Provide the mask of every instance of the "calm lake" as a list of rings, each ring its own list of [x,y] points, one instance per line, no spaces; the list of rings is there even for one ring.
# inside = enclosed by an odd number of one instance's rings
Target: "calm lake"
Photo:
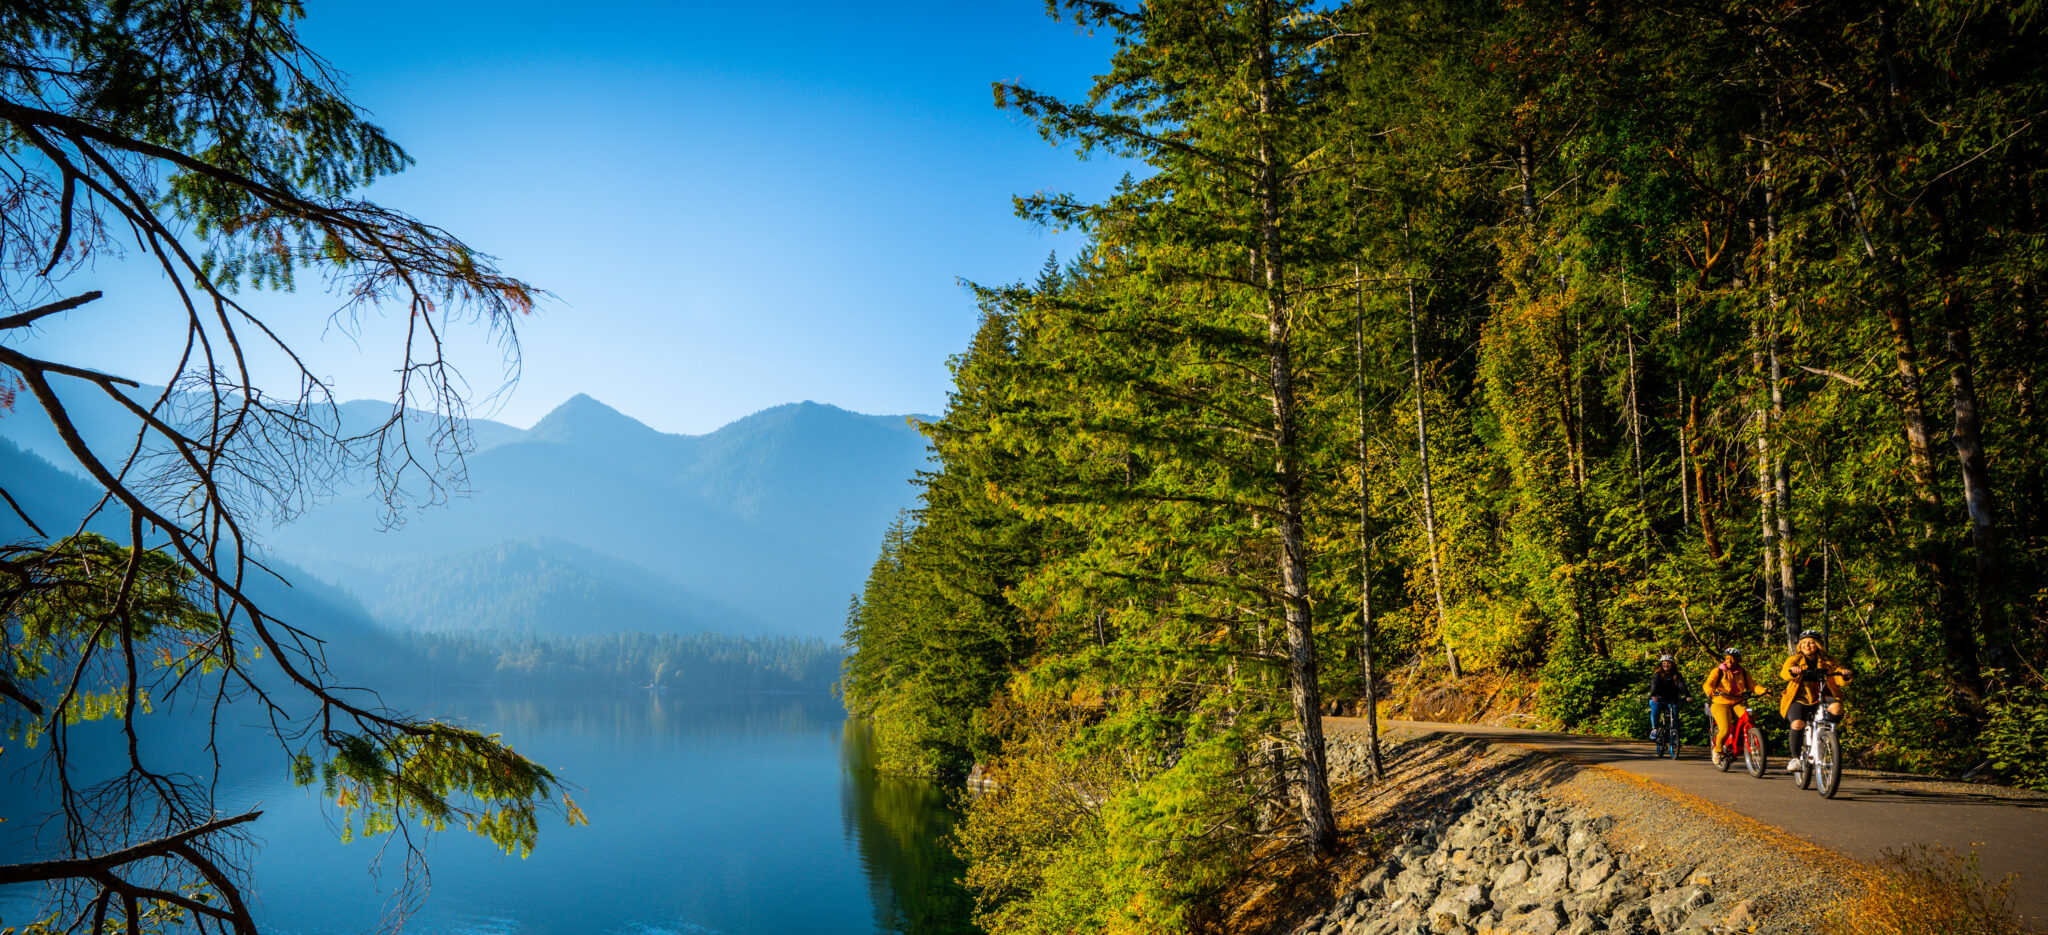
[[[954,821],[946,793],[928,783],[875,776],[867,735],[830,696],[781,695],[699,697],[643,694],[561,700],[477,695],[440,697],[406,706],[492,730],[575,785],[571,795],[590,817],[589,827],[569,828],[554,816],[543,818],[539,847],[522,861],[458,829],[436,836],[427,847],[431,891],[406,922],[407,932],[551,935],[843,933],[970,934],[971,899],[957,885],[959,863],[939,840]],[[399,847],[388,847],[381,874],[372,872],[382,839],[339,844],[333,818],[314,789],[294,788],[276,746],[261,750],[234,751],[218,799],[224,814],[261,806],[254,876],[259,919],[267,933],[350,935],[374,930],[384,918],[402,871]],[[7,751],[0,859],[23,860],[36,792],[19,751]],[[28,922],[40,891],[21,886],[0,888],[0,926]]]

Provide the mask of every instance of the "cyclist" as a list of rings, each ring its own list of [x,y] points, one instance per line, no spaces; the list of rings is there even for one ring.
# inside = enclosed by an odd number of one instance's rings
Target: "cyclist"
[[[1746,701],[1749,696],[1763,694],[1763,689],[1758,686],[1743,666],[1741,649],[1732,646],[1725,649],[1723,661],[1709,672],[1703,685],[1703,692],[1708,698],[1715,727],[1712,748],[1712,761],[1717,767],[1723,759],[1723,746],[1729,733],[1740,718],[1746,714]]]
[[[1685,698],[1685,685],[1672,655],[1666,654],[1660,656],[1653,676],[1648,698],[1650,706],[1652,737],[1656,739],[1663,723],[1661,719],[1666,710],[1670,711],[1673,725],[1677,722],[1678,706]],[[1677,737],[1663,738],[1672,743],[1677,743]]]
[[[1854,673],[1835,661],[1824,649],[1819,631],[1807,630],[1800,634],[1796,649],[1783,664],[1780,675],[1787,684],[1781,700],[1781,712],[1790,723],[1789,739],[1791,756],[1796,760],[1801,754],[1805,743],[1805,729],[1825,700],[1828,715],[1839,718],[1842,713],[1843,688]]]

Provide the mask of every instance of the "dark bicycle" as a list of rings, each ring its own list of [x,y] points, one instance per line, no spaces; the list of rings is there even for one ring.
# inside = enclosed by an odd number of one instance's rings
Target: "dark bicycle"
[[[1767,752],[1760,728],[1754,723],[1745,704],[1740,716],[1727,735],[1721,742],[1721,755],[1717,764],[1718,769],[1725,772],[1731,768],[1736,757],[1740,756],[1745,762],[1746,770],[1752,777],[1761,778],[1768,769]]]
[[[1652,725],[1652,738],[1656,744],[1656,756],[1660,758],[1668,756],[1674,760],[1678,758],[1682,750],[1682,738],[1677,718],[1678,703],[1660,704]]]

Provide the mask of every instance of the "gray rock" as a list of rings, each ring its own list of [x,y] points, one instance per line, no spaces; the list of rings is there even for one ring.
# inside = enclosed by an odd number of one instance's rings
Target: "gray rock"
[[[1393,890],[1410,898],[1418,904],[1425,903],[1435,895],[1439,885],[1438,880],[1434,875],[1422,870],[1410,869],[1402,871],[1393,883]]]
[[[1689,886],[1664,891],[1649,898],[1646,903],[1655,922],[1664,929],[1678,929],[1694,911],[1712,902],[1712,895],[1702,887]]]
[[[1366,875],[1359,885],[1358,894],[1365,899],[1371,899],[1379,897],[1385,890],[1391,872],[1388,865],[1383,864]]]
[[[1586,912],[1606,919],[1627,900],[1625,888],[1615,879],[1610,878],[1607,882],[1591,893],[1587,895]]]
[[[1508,862],[1493,878],[1492,885],[1496,890],[1512,887],[1519,887],[1528,881],[1531,869],[1530,864],[1519,860]]]
[[[1575,824],[1566,842],[1565,849],[1566,853],[1576,856],[1583,852],[1594,843],[1594,835],[1589,825],[1583,824]]]
[[[1681,863],[1655,875],[1660,884],[1658,888],[1663,889],[1670,889],[1683,886],[1690,878],[1698,864],[1694,863]]]
[[[1614,869],[1612,863],[1606,860],[1596,860],[1586,864],[1570,876],[1570,887],[1573,891],[1582,893],[1596,890],[1612,876]]]
[[[1453,920],[1459,928],[1463,926],[1479,913],[1472,903],[1457,899],[1449,895],[1445,895],[1434,901],[1424,915],[1430,920],[1432,929],[1441,929],[1450,927],[1441,923],[1445,919]]]
[[[1709,904],[1697,909],[1687,916],[1677,930],[1682,932],[1693,931],[1708,933],[1713,932],[1722,922],[1725,914],[1724,907]]]
[[[1623,932],[1640,929],[1651,920],[1652,914],[1648,906],[1642,901],[1623,905],[1614,910],[1607,918],[1607,924],[1610,931]]]
[[[1518,933],[1522,935],[1553,935],[1566,926],[1566,921],[1555,906],[1545,905],[1526,913],[1504,918],[1501,927],[1506,931]]]
[[[1545,858],[1536,865],[1529,880],[1525,885],[1530,894],[1539,899],[1547,899],[1562,894],[1567,887],[1570,870],[1569,862],[1562,856],[1553,855]]]

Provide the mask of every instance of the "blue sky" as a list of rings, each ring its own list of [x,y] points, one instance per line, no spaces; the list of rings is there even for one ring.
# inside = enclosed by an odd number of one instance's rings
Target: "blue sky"
[[[412,170],[370,188],[368,197],[442,225],[561,298],[523,325],[524,376],[492,416],[526,426],[571,395],[584,391],[664,431],[700,433],[763,407],[807,398],[873,414],[940,410],[948,384],[945,359],[965,345],[977,313],[955,277],[994,283],[1032,276],[1050,250],[1073,254],[1077,238],[1038,230],[1011,215],[1010,196],[1042,189],[1102,196],[1129,167],[1110,160],[1083,161],[1042,141],[1027,120],[992,107],[991,80],[1015,80],[1074,97],[1106,66],[1111,42],[1047,18],[1038,0],[890,4],[569,3],[311,0],[303,36],[348,77],[354,96],[419,162]],[[158,382],[178,335],[161,329],[163,286],[149,271],[104,264],[73,282],[109,292],[103,304],[52,323],[33,339],[47,354]],[[372,319],[353,332],[326,327],[331,301],[304,283],[300,295],[248,297],[274,314],[345,398],[391,396],[395,322]],[[458,347],[458,360],[480,394],[499,385],[499,355],[474,339]]]

